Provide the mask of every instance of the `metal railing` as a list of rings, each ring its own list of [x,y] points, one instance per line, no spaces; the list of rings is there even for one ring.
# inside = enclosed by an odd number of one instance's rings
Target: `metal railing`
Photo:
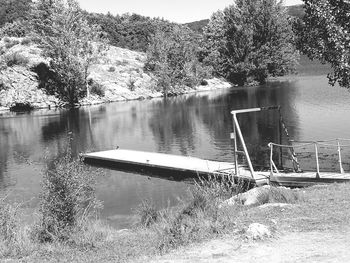
[[[341,142],[350,142],[350,139],[337,138],[337,139],[326,140],[320,141],[291,141],[298,144],[290,145],[286,145],[278,144],[270,142],[268,146],[270,149],[270,173],[272,177],[274,174],[274,172],[278,174],[280,174],[280,173],[274,161],[273,160],[273,155],[274,147],[288,148],[289,149],[304,148],[308,146],[314,146],[315,159],[316,163],[316,178],[319,178],[320,176],[319,149],[320,146],[331,147],[336,147],[337,149],[338,157],[339,171],[342,175],[344,173],[341,150],[346,147],[350,147],[350,144],[341,144]]]
[[[243,148],[243,152],[246,158],[251,175],[252,179],[255,179],[255,172],[248,152],[245,141],[243,137],[237,117],[237,114],[253,112],[257,112],[265,110],[280,110],[280,106],[271,106],[267,107],[253,108],[236,110],[230,111],[233,116],[233,133],[231,133],[231,137],[234,141],[234,154],[235,174],[239,176],[239,173],[237,155],[239,152],[237,148],[237,136],[240,140],[241,144]]]

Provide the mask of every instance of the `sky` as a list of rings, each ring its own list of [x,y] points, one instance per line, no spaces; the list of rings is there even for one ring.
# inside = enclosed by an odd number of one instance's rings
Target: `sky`
[[[224,9],[227,6],[233,3],[233,0],[78,0],[82,8],[90,12],[101,13],[105,13],[109,12],[114,15],[128,13],[134,13],[146,16],[163,18],[172,22],[183,23],[197,21],[203,19],[209,19],[210,17],[215,11]],[[290,5],[301,4],[302,0],[284,0],[285,5]]]

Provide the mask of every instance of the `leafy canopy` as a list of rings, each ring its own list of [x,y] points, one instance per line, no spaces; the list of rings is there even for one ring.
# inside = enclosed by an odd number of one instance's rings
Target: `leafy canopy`
[[[146,70],[153,71],[158,79],[158,86],[162,88],[165,96],[169,93],[179,93],[184,86],[192,87],[198,84],[207,73],[205,69],[200,64],[197,57],[198,48],[198,44],[194,41],[195,35],[191,30],[186,27],[178,26],[174,26],[171,30],[167,31],[159,28],[152,37],[147,52]]]
[[[333,72],[328,75],[330,84],[333,85],[337,82],[343,87],[350,88],[350,1],[346,0],[304,0],[305,15],[303,19],[301,27],[299,29],[300,38],[298,42],[298,47],[312,59],[318,59],[322,62],[329,62],[333,68]]]
[[[203,60],[207,63],[211,64],[215,68],[218,75],[225,77],[232,82],[240,85],[258,83],[264,83],[266,79],[269,75],[283,75],[294,70],[299,55],[293,45],[294,37],[289,17],[286,10],[282,5],[282,3],[275,0],[236,0],[234,4],[224,9],[213,14],[208,25],[204,30],[204,40],[205,46],[203,52]]]
[[[75,0],[39,0],[33,14],[32,22],[34,31],[39,35],[43,46],[45,54],[50,60],[50,68],[52,77],[48,81],[46,88],[50,93],[55,95],[63,101],[72,105],[79,103],[79,99],[83,98],[88,91],[88,83],[87,79],[90,67],[98,58],[106,47],[102,34],[97,26],[89,25],[85,17],[78,4]]]

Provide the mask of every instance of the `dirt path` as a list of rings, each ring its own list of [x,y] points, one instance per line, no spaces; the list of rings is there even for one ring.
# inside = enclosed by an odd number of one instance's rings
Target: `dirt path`
[[[184,249],[184,248],[172,253],[156,258],[148,262],[157,263],[186,263],[199,262],[204,263],[234,262],[326,262],[350,262],[350,228],[341,232],[313,232],[291,233],[285,234],[279,237],[268,240],[256,242],[247,242],[237,241],[230,239],[215,240],[205,243]]]

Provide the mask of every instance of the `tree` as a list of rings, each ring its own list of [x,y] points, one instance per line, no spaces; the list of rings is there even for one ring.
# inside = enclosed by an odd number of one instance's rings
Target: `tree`
[[[304,0],[305,15],[299,30],[300,37],[298,43],[299,48],[312,59],[318,59],[322,62],[329,62],[333,68],[333,73],[328,74],[329,82],[333,86],[337,81],[342,87],[350,88],[350,1],[342,0]]]
[[[218,75],[225,77],[232,82],[239,85],[258,83],[264,83],[269,75],[275,76],[287,74],[289,72],[294,71],[298,57],[298,53],[293,45],[294,39],[292,28],[287,11],[282,5],[282,3],[275,0],[236,0],[235,4],[213,14],[208,25],[204,30],[204,43],[206,43],[204,51],[204,61],[214,67]]]
[[[84,16],[78,4],[75,0],[40,0],[33,15],[33,29],[40,36],[45,54],[50,59],[50,69],[52,73],[52,78],[50,78],[46,86],[47,90],[72,106],[78,103],[80,99],[89,93],[87,76],[89,75],[89,68],[98,58],[106,47],[103,35],[97,26],[90,26]],[[42,23],[40,18],[44,19],[47,23]]]
[[[184,86],[192,87],[197,84],[206,74],[199,62],[197,56],[198,47],[194,38],[194,33],[186,27],[174,26],[172,30],[168,31],[164,31],[164,28],[157,30],[151,39],[147,52],[147,61],[145,67],[148,70],[153,71],[158,78],[158,86],[162,88],[165,96],[169,93],[179,93]]]

